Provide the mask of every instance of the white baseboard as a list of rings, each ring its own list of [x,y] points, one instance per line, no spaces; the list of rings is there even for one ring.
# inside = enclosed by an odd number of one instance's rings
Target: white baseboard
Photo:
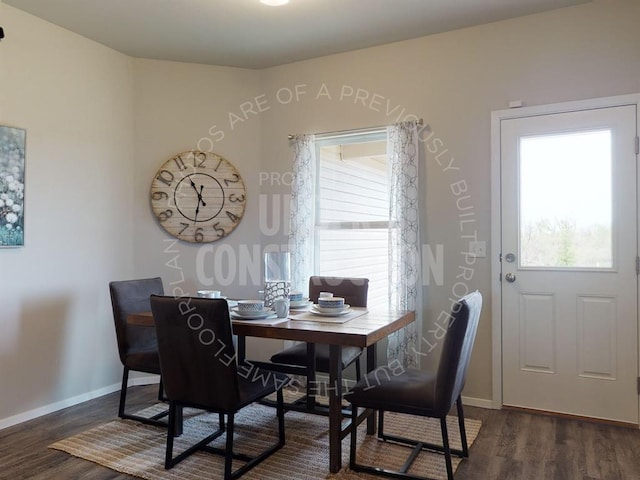
[[[488,409],[496,409],[492,400],[470,397],[462,396],[463,404],[465,406],[470,406]]]
[[[120,390],[121,384],[117,383],[95,390],[34,409],[6,418],[0,420],[0,430],[43,416],[65,408],[73,406]],[[159,383],[159,376],[142,376],[140,377],[130,377],[128,382],[129,386],[135,386]]]

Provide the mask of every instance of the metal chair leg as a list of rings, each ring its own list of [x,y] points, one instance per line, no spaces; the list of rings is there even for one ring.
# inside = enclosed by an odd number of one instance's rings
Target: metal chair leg
[[[284,401],[283,390],[281,387],[277,392],[277,412],[279,435],[279,439],[278,446],[285,446],[285,432],[284,413],[285,415],[284,406]]]
[[[447,427],[446,420],[446,415],[440,419],[442,435],[443,443],[443,447],[446,465],[447,475],[448,480],[453,480],[453,472],[451,454],[449,443]]]
[[[124,418],[125,412],[126,396],[128,384],[128,379],[129,369],[126,367],[124,367],[121,387],[119,404],[118,415],[120,418]]]
[[[456,402],[459,427],[462,447],[463,457],[469,457],[468,444],[467,442],[466,431],[464,420],[464,415],[461,397],[459,397]]]
[[[232,412],[228,417],[226,433],[226,444],[225,461],[224,480],[230,480],[232,477],[233,447],[234,423],[234,415]]]
[[[174,402],[170,402],[169,410],[168,423],[168,428],[166,448],[165,455],[165,469],[170,469],[173,465],[172,457],[173,449],[173,445],[175,434],[175,429],[176,405]]]

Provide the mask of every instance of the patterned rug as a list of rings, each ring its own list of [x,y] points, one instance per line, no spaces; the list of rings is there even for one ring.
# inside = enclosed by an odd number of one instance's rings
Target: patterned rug
[[[164,470],[166,430],[129,420],[118,419],[52,444],[49,448],[57,449],[123,473],[149,480],[163,479],[174,480],[202,480],[222,477],[223,458],[217,455],[198,451],[170,470]],[[304,480],[327,479],[338,480],[379,479],[370,475],[352,472],[348,469],[349,435],[343,441],[343,469],[336,474],[329,474],[328,421],[326,417],[287,411],[285,417],[286,445],[242,477],[248,480]],[[236,417],[235,450],[252,455],[276,442],[277,425],[274,408],[253,404],[243,409]],[[366,427],[363,422],[358,432],[358,462],[396,469],[403,464],[410,451],[407,447],[378,441],[375,436],[364,435]],[[437,443],[441,441],[439,421],[417,417],[387,413],[385,417],[385,432],[392,433]],[[175,440],[174,455],[218,428],[218,415],[185,408],[184,434]],[[443,455],[422,451],[410,472],[436,479],[447,479]],[[481,427],[480,420],[465,419],[469,446],[473,443]],[[449,417],[448,421],[451,446],[461,448],[456,417]],[[139,413],[150,415],[167,407],[158,405]],[[223,448],[225,435],[211,443]],[[454,471],[461,460],[454,456]],[[243,463],[234,463],[234,469]]]

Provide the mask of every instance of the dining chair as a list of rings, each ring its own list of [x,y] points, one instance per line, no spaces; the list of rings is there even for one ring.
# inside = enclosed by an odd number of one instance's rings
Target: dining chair
[[[352,405],[352,425],[356,425],[358,407],[378,411],[378,439],[408,445],[414,447],[408,459],[399,471],[359,464],[356,460],[357,440],[357,428],[351,428],[350,457],[350,470],[398,478],[417,479],[422,480],[426,478],[406,473],[422,449],[444,453],[448,480],[453,480],[453,471],[451,458],[452,453],[463,458],[469,456],[461,397],[477,330],[482,304],[482,295],[477,291],[465,296],[454,304],[443,339],[442,349],[437,369],[430,371],[408,369],[396,375],[381,367],[366,375],[345,397]],[[384,433],[384,411],[435,418],[439,419],[442,437],[442,445],[429,443],[423,441]],[[450,448],[447,428],[446,417],[456,403],[462,450]]]
[[[131,314],[150,311],[150,295],[155,294],[163,295],[163,285],[160,277],[118,281],[111,281],[109,285],[119,357],[123,367],[123,373],[118,412],[119,417],[156,425],[167,425],[159,419],[168,415],[168,409],[151,417],[144,417],[139,415],[126,413],[126,401],[129,372],[133,371],[161,375],[157,346],[156,334],[154,328],[127,324],[127,316]],[[160,378],[158,400],[164,401],[162,376]]]
[[[367,301],[369,280],[365,278],[357,278],[318,276],[312,276],[309,280],[309,300],[317,304],[320,292],[331,292],[336,296],[344,298],[346,304],[355,307],[367,307]],[[315,381],[315,371],[328,373],[330,368],[329,357],[329,345],[323,344],[298,343],[275,354],[270,359],[274,365],[290,365],[307,368],[307,384]],[[361,378],[361,370],[360,359],[363,349],[359,347],[347,346],[342,348],[341,369],[344,370],[355,362],[356,376],[357,381]],[[307,388],[307,396],[309,396],[309,388]]]
[[[257,370],[248,362],[238,363],[232,337],[232,328],[227,301],[223,299],[193,298],[184,297],[180,298],[152,295],[151,305],[157,337],[161,371],[169,404],[169,421],[165,457],[165,468],[169,469],[198,450],[224,455],[224,480],[236,479],[285,445],[284,411],[282,387],[289,383],[289,378],[281,373]],[[255,457],[234,452],[235,414],[248,405],[277,391],[277,407],[278,441]],[[180,417],[183,407],[202,409],[219,414],[219,428],[205,438],[173,457],[173,446],[176,427],[176,419]],[[225,448],[217,448],[207,445],[226,432]],[[247,462],[232,472],[232,460]]]

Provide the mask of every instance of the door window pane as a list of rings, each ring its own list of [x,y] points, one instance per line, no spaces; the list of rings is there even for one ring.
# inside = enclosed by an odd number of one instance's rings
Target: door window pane
[[[519,208],[520,230],[520,265],[524,267],[590,268],[613,268],[612,233],[612,167],[611,134],[610,129],[561,134],[525,137],[520,139],[520,201]]]

